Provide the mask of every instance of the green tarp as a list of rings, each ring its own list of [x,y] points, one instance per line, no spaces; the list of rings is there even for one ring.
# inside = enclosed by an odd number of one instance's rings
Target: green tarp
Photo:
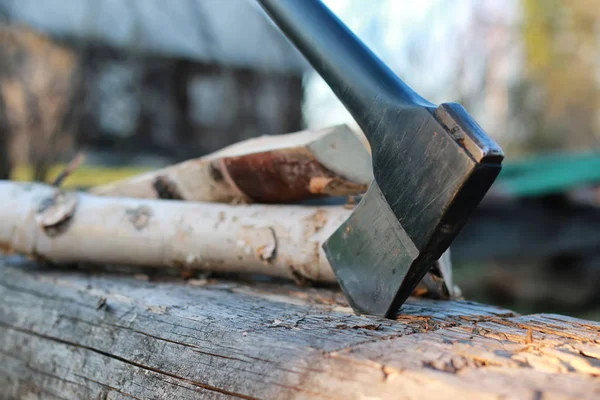
[[[501,173],[493,187],[493,189],[512,196],[521,197],[538,196],[563,192],[578,186],[600,184],[600,150],[579,153],[558,153],[536,156],[517,161],[506,162]]]

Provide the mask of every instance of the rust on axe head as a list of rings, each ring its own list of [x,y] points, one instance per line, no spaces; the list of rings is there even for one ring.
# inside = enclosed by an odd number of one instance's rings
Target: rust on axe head
[[[341,287],[356,312],[393,317],[433,263],[444,253],[499,174],[504,155],[500,148],[481,128],[459,104],[449,103],[436,106],[416,93],[398,77],[380,60],[334,15],[318,0],[258,0],[266,12],[319,73],[346,107],[365,133],[372,151],[374,180],[352,215],[328,240],[323,246]]]

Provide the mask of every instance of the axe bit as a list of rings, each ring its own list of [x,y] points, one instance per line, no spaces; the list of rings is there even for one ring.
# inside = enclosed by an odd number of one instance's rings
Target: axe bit
[[[265,12],[317,71],[348,110],[365,134],[371,146],[374,180],[351,216],[322,246],[339,283],[355,312],[390,317],[394,316],[433,263],[439,259],[457,235],[499,174],[504,156],[500,147],[486,134],[460,104],[446,103],[436,106],[415,92],[397,76],[372,52],[319,0],[258,0]]]

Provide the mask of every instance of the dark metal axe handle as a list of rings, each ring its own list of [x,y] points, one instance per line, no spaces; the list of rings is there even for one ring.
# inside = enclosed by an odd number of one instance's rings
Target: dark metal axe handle
[[[400,79],[355,35],[319,0],[258,0],[266,12],[281,30],[306,58],[327,83],[363,129],[371,142],[374,138],[368,136],[374,134],[373,130],[364,128],[371,124],[374,116],[379,115],[383,104],[388,100],[396,107],[426,106],[434,108],[434,105],[419,95]]]

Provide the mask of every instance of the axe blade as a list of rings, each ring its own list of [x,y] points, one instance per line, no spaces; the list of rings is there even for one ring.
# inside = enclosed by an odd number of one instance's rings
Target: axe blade
[[[333,233],[323,245],[324,251],[333,268],[336,277],[352,308],[361,313],[386,316],[394,312],[391,308],[399,288],[409,272],[410,267],[418,256],[419,252],[389,206],[377,183],[373,181],[368,190],[349,218]]]
[[[448,248],[500,172],[502,155],[496,144],[487,137],[461,106],[456,104],[443,104],[437,108],[430,118],[423,112],[400,116],[397,121],[397,127],[419,126],[419,134],[400,148],[391,143],[379,151],[388,153],[384,163],[377,170],[368,191],[347,221],[322,245],[340,285],[354,310],[360,313],[393,317],[430,268]]]

